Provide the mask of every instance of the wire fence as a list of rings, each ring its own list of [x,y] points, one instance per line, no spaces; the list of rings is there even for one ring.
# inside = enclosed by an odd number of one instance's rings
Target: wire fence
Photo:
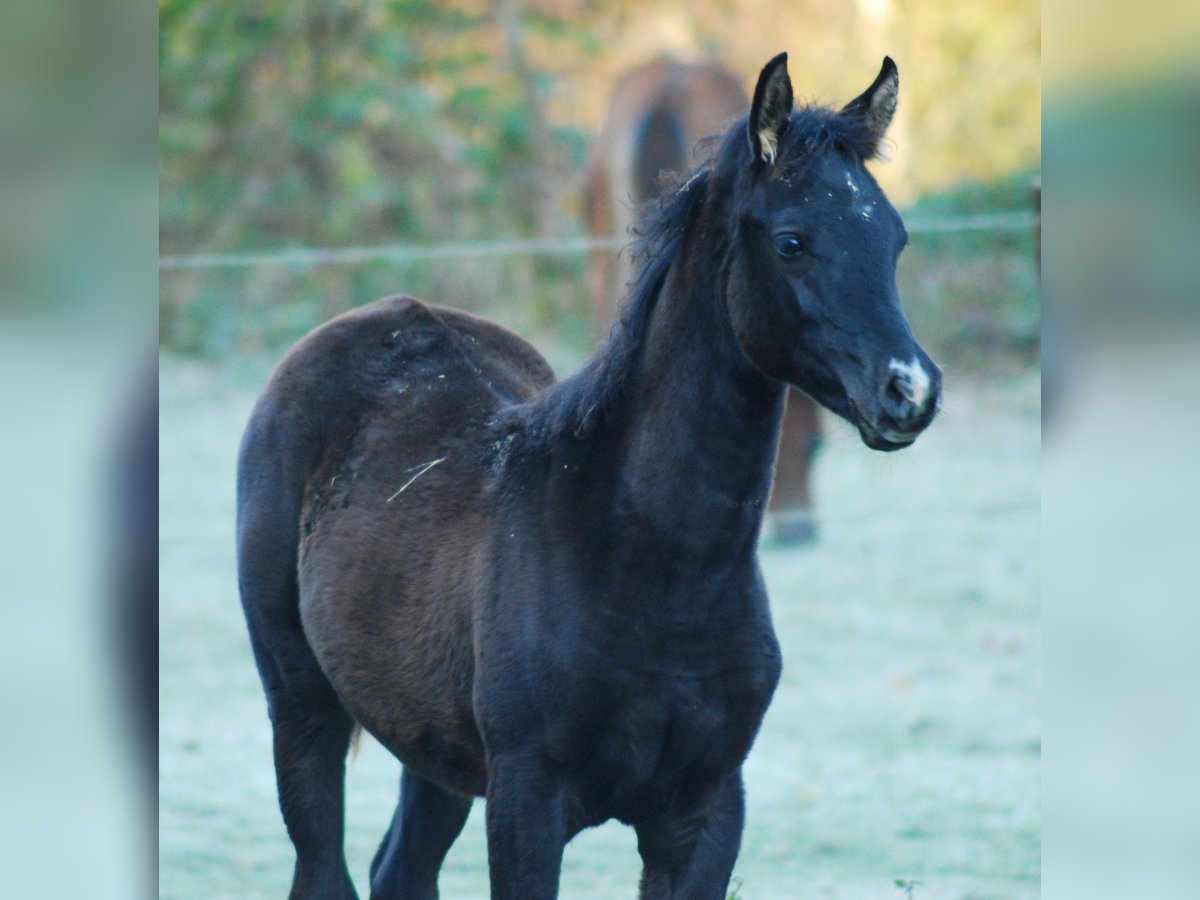
[[[159,258],[159,270],[262,268],[269,267],[310,267],[328,265],[349,265],[376,262],[404,263],[437,260],[473,259],[524,256],[570,255],[598,250],[619,250],[629,244],[628,239],[613,237],[556,237],[473,242],[450,242],[431,244],[395,244],[334,248],[289,248],[259,252],[207,253],[187,255],[165,255]],[[1039,213],[1030,211],[1018,211],[919,219],[905,223],[910,235],[997,231],[1019,231],[1033,229],[1039,222]]]

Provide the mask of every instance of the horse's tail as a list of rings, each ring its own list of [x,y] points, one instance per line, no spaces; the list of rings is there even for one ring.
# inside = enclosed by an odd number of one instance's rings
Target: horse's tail
[[[639,122],[635,138],[633,166],[633,183],[636,205],[641,205],[663,193],[663,172],[680,174],[688,168],[688,151],[685,124],[678,112],[664,104],[656,104]]]

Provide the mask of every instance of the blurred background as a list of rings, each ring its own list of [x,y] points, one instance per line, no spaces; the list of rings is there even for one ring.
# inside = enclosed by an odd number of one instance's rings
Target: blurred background
[[[167,258],[161,279],[160,326],[165,349],[212,359],[279,348],[337,312],[398,291],[494,315],[553,348],[554,361],[566,364],[590,348],[582,251],[472,253],[471,243],[584,235],[583,173],[619,74],[659,56],[718,60],[750,90],[765,60],[784,48],[800,101],[842,105],[869,85],[885,53],[897,58],[903,96],[891,134],[892,161],[876,174],[918,230],[925,219],[945,230],[913,243],[901,272],[917,330],[934,349],[972,366],[1027,364],[1036,356],[1038,313],[1032,218],[987,231],[974,215],[1031,211],[1031,181],[1039,166],[1039,24],[1037,6],[1027,0],[969,3],[856,0],[849,2],[730,0],[703,4],[577,0],[505,0],[501,2],[328,2],[228,4],[192,0],[165,0],[160,5],[161,251]],[[396,243],[455,253],[451,260],[385,252],[330,262],[318,255],[270,256],[289,249],[369,248]]]

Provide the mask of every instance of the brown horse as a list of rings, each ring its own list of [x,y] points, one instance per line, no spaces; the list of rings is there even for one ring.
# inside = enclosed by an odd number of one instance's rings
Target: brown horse
[[[592,236],[626,239],[635,223],[635,214],[677,185],[679,176],[693,168],[706,139],[722,133],[731,120],[746,112],[750,101],[737,78],[715,62],[680,63],[665,57],[627,71],[617,81],[603,127],[593,146],[584,192],[587,227]],[[811,467],[823,436],[817,404],[799,390],[789,392],[767,519],[767,534],[779,543],[799,545],[816,540],[816,523],[811,500]],[[589,285],[594,327],[599,336],[607,332],[636,273],[631,253],[595,250],[589,260]]]
[[[761,73],[749,115],[730,127],[716,152],[645,225],[648,261],[610,342],[578,373],[557,383],[540,355],[521,338],[480,318],[399,296],[343,315],[306,336],[284,357],[257,404],[243,438],[238,467],[238,574],[243,607],[271,718],[280,807],[297,855],[291,896],[337,900],[356,896],[343,855],[344,761],[357,722],[403,762],[400,803],[370,869],[372,898],[435,898],[439,868],[477,796],[485,796],[492,898],[547,900],[557,895],[563,847],[579,831],[613,818],[633,826],[643,862],[642,899],[723,900],[740,844],[745,811],[741,772],[782,670],[756,549],[789,383],[855,425],[869,448],[895,451],[913,443],[937,413],[941,374],[916,341],[901,311],[894,269],[907,237],[901,219],[867,170],[895,109],[898,76],[890,58],[868,90],[841,110],[794,106],[783,54]]]

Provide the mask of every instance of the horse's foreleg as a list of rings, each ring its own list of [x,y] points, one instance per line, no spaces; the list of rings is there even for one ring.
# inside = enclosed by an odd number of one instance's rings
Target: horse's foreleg
[[[391,824],[370,867],[372,900],[403,898],[407,900],[434,900],[438,897],[437,878],[446,854],[466,823],[472,804],[472,799],[450,793],[405,769],[402,775],[400,800]]]
[[[487,797],[487,826],[492,900],[550,900],[557,897],[563,850],[567,839],[566,814],[560,782],[531,754],[512,754],[490,758]]]
[[[740,769],[729,776],[710,805],[702,812],[674,816],[637,826],[639,849],[644,865],[639,900],[724,900],[740,846],[744,820],[744,794]]]

